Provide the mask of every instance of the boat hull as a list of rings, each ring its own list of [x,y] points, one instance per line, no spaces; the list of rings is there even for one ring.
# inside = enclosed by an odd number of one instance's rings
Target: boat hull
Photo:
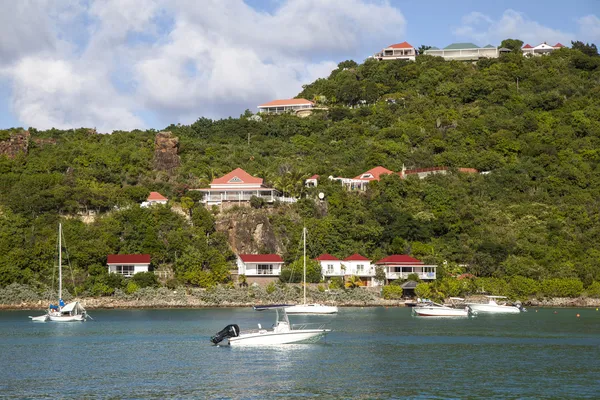
[[[34,322],[44,322],[48,321],[49,317],[47,314],[45,315],[34,317],[28,317]]]
[[[429,317],[468,317],[469,313],[467,309],[455,309],[451,308],[431,307],[415,307],[412,309],[414,314],[418,316]]]
[[[255,333],[241,334],[241,336],[229,338],[229,345],[234,346],[253,346],[257,345],[262,346],[287,344],[294,343],[309,343],[317,341],[332,330],[328,329],[305,329],[303,330],[299,330],[277,333],[269,331],[260,331]]]
[[[79,315],[68,316],[70,315],[64,316],[57,316],[49,315],[48,317],[50,321],[55,322],[76,322],[85,321],[85,316],[81,314],[77,314]]]
[[[287,314],[334,314],[338,312],[338,308],[335,306],[329,306],[318,304],[307,304],[303,305],[297,305],[284,308]]]
[[[497,305],[483,304],[469,304],[469,308],[474,312],[480,314],[478,313],[491,314],[518,314],[522,312],[518,307],[514,306]]]

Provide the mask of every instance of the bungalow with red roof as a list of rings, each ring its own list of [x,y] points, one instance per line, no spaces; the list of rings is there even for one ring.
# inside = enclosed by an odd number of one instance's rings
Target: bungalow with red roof
[[[536,46],[532,46],[529,44],[524,45],[522,48],[523,55],[538,56],[548,54],[555,50],[566,47],[560,43],[557,43],[553,46],[549,45],[545,42],[544,42]]]
[[[126,277],[130,277],[139,272],[148,272],[151,261],[151,258],[149,254],[112,254],[107,256],[108,272],[120,274]]]
[[[315,259],[320,264],[321,268],[322,274],[325,278],[338,277],[343,277],[345,274],[345,269],[342,268],[342,260],[338,259],[338,258],[326,253],[319,256]]]
[[[353,178],[332,178],[335,180],[340,180],[342,184],[346,189],[351,190],[360,190],[364,191],[368,186],[369,182],[374,181],[379,181],[383,175],[388,174],[394,174],[394,172],[381,166],[377,166]]]
[[[372,57],[380,61],[385,60],[393,60],[397,59],[415,61],[417,50],[411,45],[405,41],[404,42],[391,45],[385,48],[380,52],[376,54]]]
[[[300,110],[306,110],[314,108],[314,102],[301,98],[299,99],[290,99],[274,100],[267,103],[262,104],[258,106],[259,112],[260,113],[278,114],[290,112],[296,112]]]
[[[281,269],[284,262],[280,256],[276,254],[239,254],[237,259],[238,275],[246,275],[248,284],[254,283],[263,284],[278,280],[281,273]]]
[[[318,183],[319,175],[316,174],[305,180],[305,186],[308,187],[317,187]]]
[[[362,281],[364,286],[377,286],[377,284],[374,280],[375,272],[374,267],[371,263],[371,260],[357,253],[356,253],[344,259],[342,263],[342,267],[344,268],[344,272],[345,276],[358,276]]]
[[[279,192],[276,189],[265,186],[262,178],[255,177],[240,168],[236,169],[225,175],[219,178],[214,179],[210,184],[210,188],[194,189],[203,192],[205,197],[200,201],[208,207],[213,205],[236,204],[249,204],[251,198],[255,196],[264,200],[268,203],[272,203],[277,200],[277,201],[294,203],[297,199],[290,197],[281,197]]]
[[[141,207],[146,207],[157,204],[167,204],[168,200],[169,199],[165,197],[158,192],[151,192],[146,200],[146,201],[141,203]]]
[[[375,266],[383,266],[386,273],[387,280],[407,279],[410,274],[417,274],[421,280],[436,280],[436,265],[426,265],[421,261],[410,256],[406,255],[392,255],[375,262]]]

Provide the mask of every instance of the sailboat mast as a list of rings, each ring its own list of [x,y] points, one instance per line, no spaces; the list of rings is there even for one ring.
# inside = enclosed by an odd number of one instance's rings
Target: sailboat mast
[[[304,296],[303,294],[304,300],[304,304],[306,304],[306,229],[304,226],[303,231],[303,270]]]
[[[59,243],[58,247],[60,248],[58,250],[59,258],[58,260],[59,274],[59,303],[61,298],[62,300],[62,252],[61,254],[62,248],[62,242],[61,244],[62,236],[62,225],[63,224],[59,223]]]

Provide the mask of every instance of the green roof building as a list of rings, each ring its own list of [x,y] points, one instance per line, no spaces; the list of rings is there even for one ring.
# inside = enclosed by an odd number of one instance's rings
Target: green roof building
[[[498,48],[489,44],[484,47],[480,47],[472,43],[453,43],[441,49],[433,48],[425,51],[424,54],[434,56],[440,56],[447,60],[477,61],[481,58],[498,58],[501,52]]]

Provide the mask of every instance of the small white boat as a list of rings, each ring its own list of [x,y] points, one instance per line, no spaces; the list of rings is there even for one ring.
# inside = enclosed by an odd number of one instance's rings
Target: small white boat
[[[488,299],[488,303],[471,303],[467,304],[467,305],[472,313],[477,314],[481,313],[486,314],[516,314],[527,311],[520,303],[516,303],[516,305],[498,304],[496,300],[499,299],[506,299],[506,296],[484,296]]]
[[[444,305],[433,302],[418,303],[412,310],[413,315],[427,317],[469,317],[469,310],[467,306],[463,307],[458,306],[456,302],[464,301],[464,299],[455,297],[450,297],[450,305]]]
[[[238,325],[233,324],[227,326],[210,339],[214,344],[218,344],[226,339],[230,346],[252,346],[277,345],[295,343],[312,343],[317,341],[332,330],[324,329],[322,324],[318,329],[307,328],[307,324],[297,327],[291,325],[284,306],[273,306],[269,308],[276,310],[276,322],[272,329],[263,329],[259,323],[257,330],[241,333]],[[265,306],[261,309],[267,309]]]
[[[59,272],[58,277],[58,306],[51,304],[46,314],[36,317],[28,316],[34,322],[44,322],[48,321],[59,322],[70,322],[85,321],[88,316],[84,307],[77,301],[65,304],[62,298],[62,224],[59,224],[58,239],[58,268]]]
[[[313,303],[315,304],[307,304],[306,297],[306,228],[303,228],[303,242],[304,246],[303,255],[303,304],[295,305],[286,307],[285,310],[287,314],[334,314],[338,312],[338,306],[329,306],[321,304]]]

